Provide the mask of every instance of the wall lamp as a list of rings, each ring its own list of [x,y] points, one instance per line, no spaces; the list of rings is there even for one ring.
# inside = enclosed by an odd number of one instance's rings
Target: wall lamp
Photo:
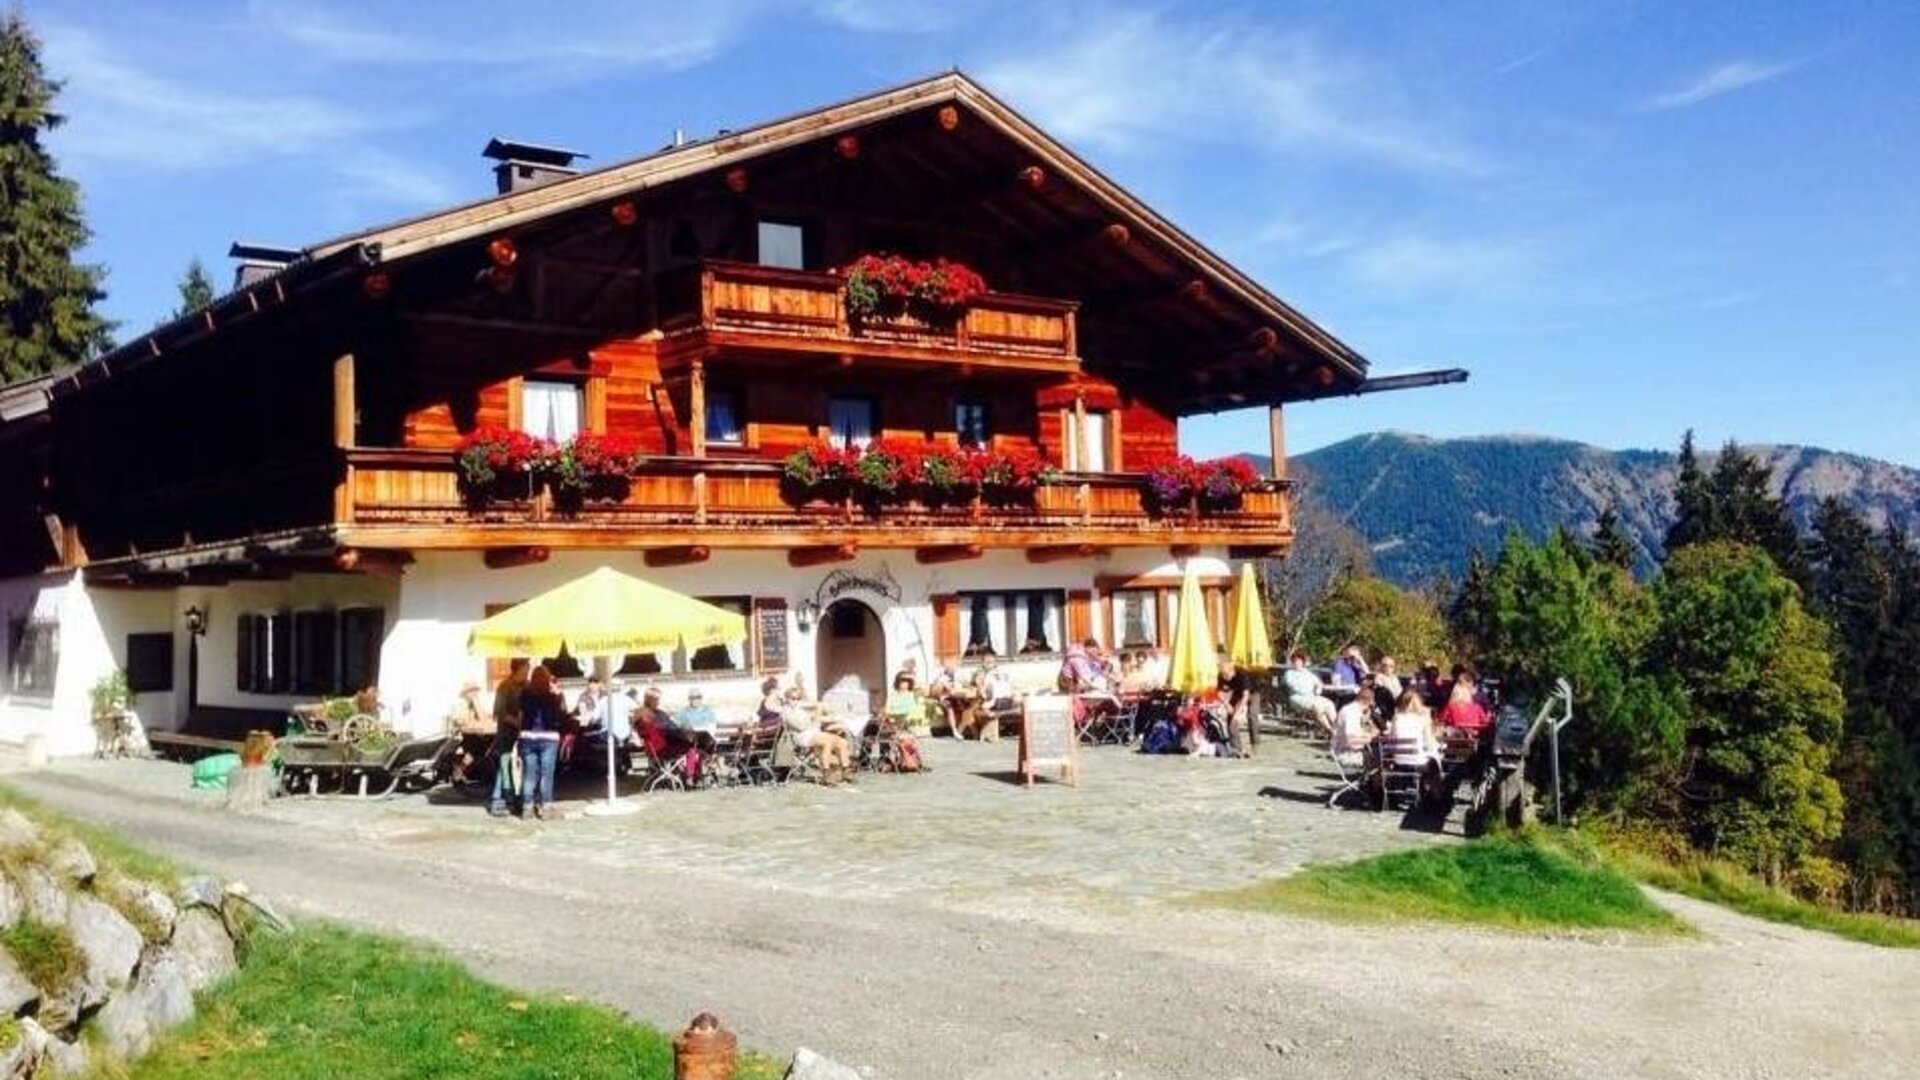
[[[796,607],[796,618],[798,629],[803,633],[810,632],[818,620],[820,613],[820,608],[815,600],[808,598],[800,601]]]
[[[205,610],[197,605],[189,607],[184,614],[187,629],[190,635],[198,637],[205,634],[207,627],[207,614]]]

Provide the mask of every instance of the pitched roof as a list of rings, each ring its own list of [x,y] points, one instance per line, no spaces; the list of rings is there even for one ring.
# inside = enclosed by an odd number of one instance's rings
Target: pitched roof
[[[310,257],[322,258],[358,244],[379,250],[382,261],[393,262],[593,204],[730,167],[801,144],[825,138],[901,114],[943,104],[960,104],[1030,153],[1050,172],[1072,181],[1140,236],[1158,240],[1219,288],[1290,331],[1355,378],[1364,377],[1368,364],[1361,355],[1194,239],[961,72],[954,71],[825,107],[679,146],[527,190],[503,194],[327,240],[306,249]]]

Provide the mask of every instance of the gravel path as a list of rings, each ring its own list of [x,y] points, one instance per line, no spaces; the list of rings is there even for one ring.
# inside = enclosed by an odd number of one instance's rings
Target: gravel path
[[[882,778],[853,792],[800,789],[648,797],[645,813],[623,821],[487,822],[466,805],[283,802],[262,815],[236,817],[186,795],[178,768],[152,763],[82,763],[6,779],[50,806],[115,827],[153,849],[247,883],[293,909],[439,943],[500,982],[585,995],[671,1030],[704,1007],[719,1013],[747,1044],[777,1052],[807,1044],[882,1078],[1585,1077],[1908,1077],[1920,1062],[1920,957],[1766,924],[1677,898],[1661,898],[1704,932],[1697,940],[1515,935],[1441,927],[1360,928],[1183,908],[1169,899],[1286,868],[1334,843],[1354,851],[1447,840],[1373,814],[1320,810],[1309,756],[1258,763],[1150,761],[1102,753],[1084,790],[1014,791],[992,777],[993,749],[941,747],[934,777]]]

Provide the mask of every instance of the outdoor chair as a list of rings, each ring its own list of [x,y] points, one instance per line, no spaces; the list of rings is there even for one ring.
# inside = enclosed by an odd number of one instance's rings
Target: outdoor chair
[[[1411,794],[1415,806],[1428,795],[1437,767],[1432,756],[1424,751],[1420,738],[1381,738],[1379,744],[1380,810],[1389,808],[1396,793]]]
[[[676,791],[684,791],[696,778],[689,774],[686,754],[676,756],[669,759],[649,748],[646,752],[647,766],[645,790],[652,791],[667,788]]]
[[[1372,778],[1375,760],[1372,746],[1357,750],[1344,749],[1337,733],[1330,738],[1328,748],[1329,758],[1340,781],[1339,785],[1329,793],[1326,804],[1328,809],[1334,808],[1340,797],[1349,792],[1372,797],[1365,787]]]
[[[783,744],[784,731],[777,727],[754,726],[743,730],[735,745],[734,774],[744,783],[755,785],[778,785],[784,773],[779,759]]]

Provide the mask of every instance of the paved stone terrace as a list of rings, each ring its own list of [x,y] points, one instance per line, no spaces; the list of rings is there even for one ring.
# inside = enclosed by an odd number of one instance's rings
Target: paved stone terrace
[[[1308,863],[1342,860],[1457,837],[1457,820],[1444,833],[1400,813],[1324,808],[1324,794],[1334,783],[1323,753],[1300,741],[1267,737],[1251,761],[1144,755],[1115,747],[1082,748],[1080,787],[1042,781],[1029,790],[1017,783],[1015,741],[988,744],[922,739],[929,772],[909,775],[862,774],[854,786],[833,789],[810,784],[638,794],[635,783],[622,785],[642,811],[626,818],[588,818],[579,812],[604,790],[604,780],[562,784],[563,820],[542,822],[487,818],[481,805],[443,789],[376,802],[301,798],[279,799],[261,814],[294,828],[316,828],[396,845],[429,847],[497,837],[502,856],[529,846],[615,869],[681,867],[693,874],[743,878],[771,887],[868,898],[915,898],[970,907],[1155,901],[1289,873]],[[163,762],[79,760],[54,765],[66,777],[165,798],[218,805],[218,795],[190,792],[186,767]]]

